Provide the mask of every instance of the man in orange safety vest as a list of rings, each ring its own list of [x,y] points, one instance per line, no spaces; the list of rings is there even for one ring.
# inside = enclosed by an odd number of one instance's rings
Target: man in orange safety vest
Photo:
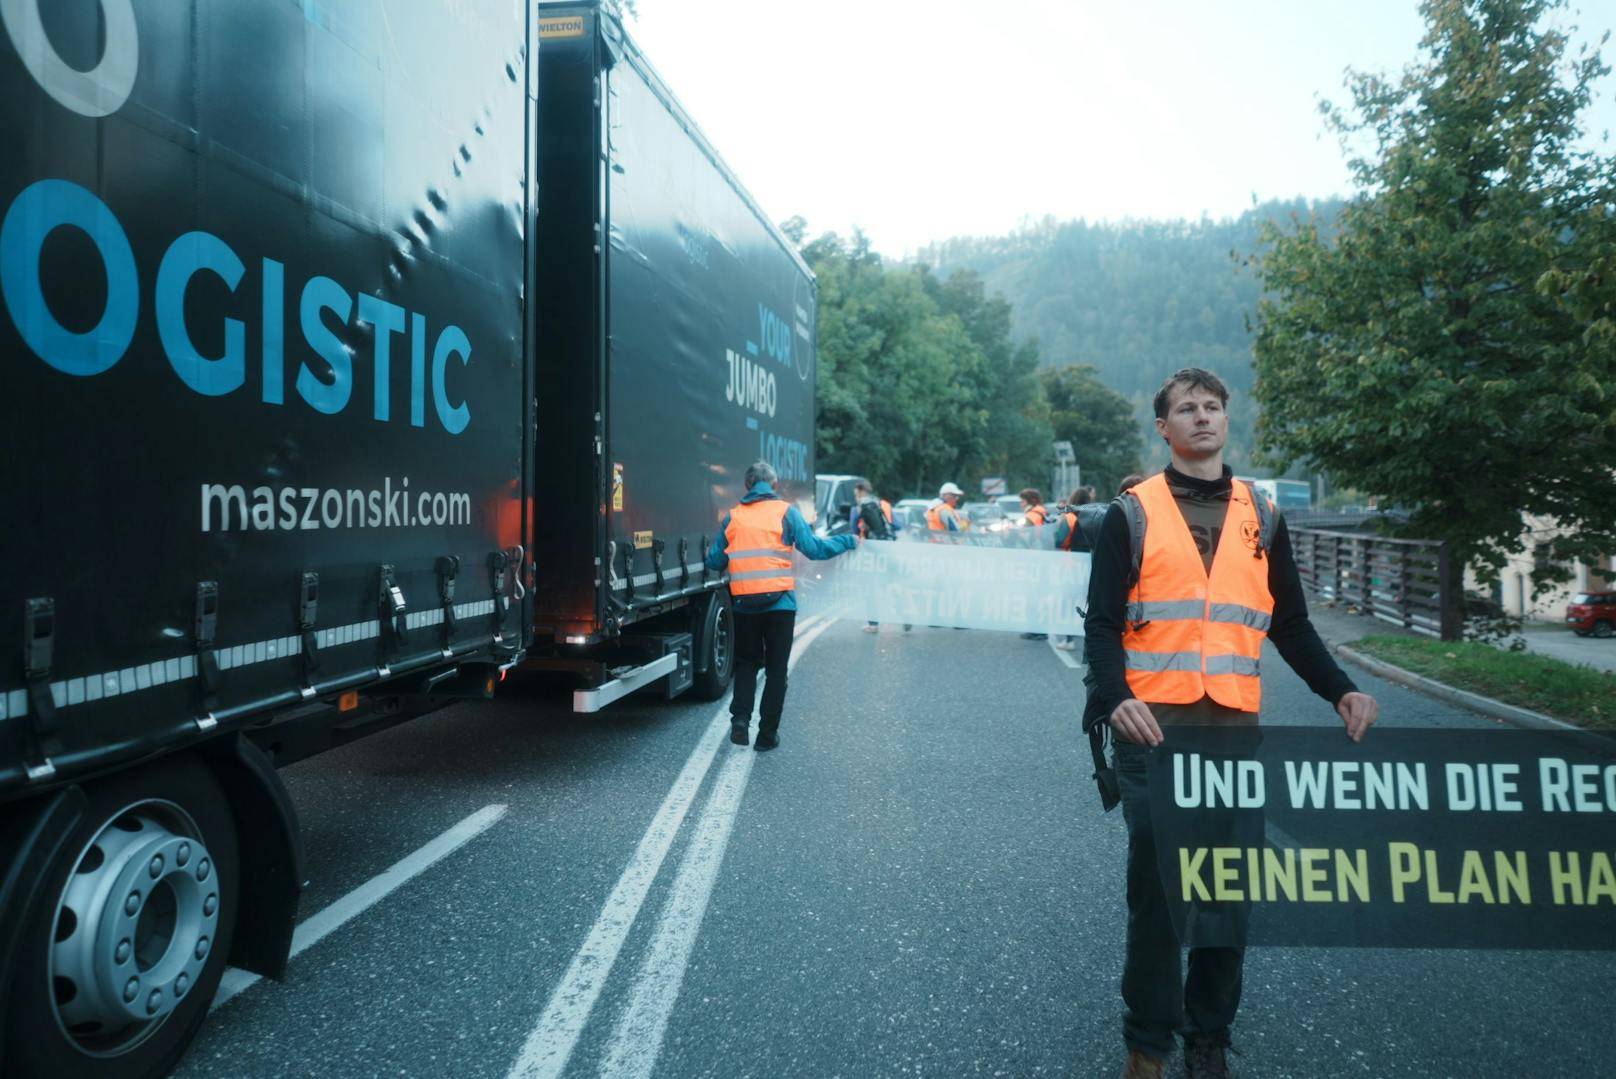
[[[754,750],[762,752],[777,747],[797,608],[792,553],[794,548],[812,560],[826,560],[853,549],[858,541],[851,533],[822,539],[816,536],[799,510],[776,494],[777,472],[761,459],[747,468],[744,478],[747,493],[723,519],[717,535],[706,555],[706,565],[716,571],[728,570],[735,625],[735,678],[730,708],[733,744],[747,745],[758,676],[761,668],[766,677]]]
[[[1145,1078],[1162,1076],[1177,1033],[1184,1038],[1186,1076],[1226,1076],[1230,1031],[1242,992],[1243,948],[1191,946],[1187,981],[1156,856],[1148,765],[1176,725],[1257,726],[1261,694],[1259,659],[1266,638],[1315,693],[1332,703],[1352,740],[1359,740],[1379,715],[1376,700],[1358,690],[1326,649],[1310,621],[1283,519],[1248,483],[1234,480],[1222,457],[1228,431],[1227,390],[1215,374],[1187,367],[1166,380],[1155,397],[1155,427],[1172,452],[1170,466],[1124,493],[1107,510],[1094,551],[1084,641],[1091,678],[1084,727],[1108,723],[1113,736],[1113,768],[1129,836],[1126,892],[1129,912],[1122,989],[1125,1005],[1123,1036],[1129,1055],[1123,1076]]]

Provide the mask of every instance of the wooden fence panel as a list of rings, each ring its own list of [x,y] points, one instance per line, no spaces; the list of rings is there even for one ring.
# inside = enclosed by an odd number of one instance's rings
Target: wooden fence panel
[[[1317,598],[1351,604],[1382,621],[1445,640],[1458,639],[1462,634],[1461,576],[1453,566],[1445,545],[1437,541],[1394,539],[1374,535],[1295,527],[1290,533],[1298,571],[1305,589]]]

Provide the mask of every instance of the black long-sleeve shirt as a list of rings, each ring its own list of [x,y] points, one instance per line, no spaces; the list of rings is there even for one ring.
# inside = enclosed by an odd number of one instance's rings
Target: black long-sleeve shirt
[[[1099,544],[1094,551],[1085,625],[1085,657],[1089,670],[1089,698],[1084,717],[1108,717],[1120,702],[1134,696],[1127,683],[1122,636],[1132,558],[1131,537],[1125,512],[1113,504],[1102,523]],[[1317,695],[1334,704],[1356,687],[1330,654],[1310,620],[1283,516],[1279,517],[1267,555],[1269,588],[1275,603],[1268,635],[1280,654]],[[1187,476],[1170,467],[1165,472],[1176,498],[1226,501],[1230,495],[1232,472],[1226,467],[1220,480],[1203,480]],[[1158,721],[1170,721],[1170,715],[1158,715]]]

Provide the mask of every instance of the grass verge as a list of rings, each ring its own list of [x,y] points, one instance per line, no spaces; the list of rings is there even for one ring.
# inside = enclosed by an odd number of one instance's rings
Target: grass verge
[[[1409,637],[1371,636],[1352,643],[1351,647],[1375,658],[1448,685],[1590,728],[1616,729],[1616,674],[1570,664],[1553,658],[1522,652],[1510,652],[1479,642],[1446,642]]]

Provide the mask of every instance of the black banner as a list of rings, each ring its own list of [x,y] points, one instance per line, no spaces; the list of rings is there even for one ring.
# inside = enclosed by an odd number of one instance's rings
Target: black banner
[[[1173,727],[1163,745],[1147,753],[1148,800],[1161,874],[1180,940],[1188,946],[1252,945],[1576,949],[1616,948],[1616,738],[1523,731],[1377,730],[1355,745],[1339,729],[1286,727],[1241,730]]]

